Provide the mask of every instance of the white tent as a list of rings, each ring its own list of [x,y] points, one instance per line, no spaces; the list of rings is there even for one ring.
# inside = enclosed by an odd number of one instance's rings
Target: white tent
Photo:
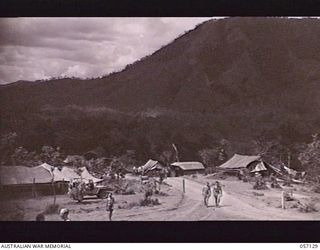
[[[259,162],[251,172],[254,172],[267,171],[267,166],[266,168],[265,163],[261,161],[262,162]]]
[[[84,167],[82,168],[81,177],[86,180],[90,180],[91,179],[92,181],[96,183],[99,182],[103,181],[103,179],[99,179],[91,175],[87,169],[87,168]]]

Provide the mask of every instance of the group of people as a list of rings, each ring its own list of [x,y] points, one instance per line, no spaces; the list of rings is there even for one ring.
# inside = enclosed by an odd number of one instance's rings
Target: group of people
[[[222,195],[222,187],[219,181],[217,181],[212,185],[210,185],[209,181],[204,187],[202,193],[204,197],[204,204],[207,208],[209,205],[209,199],[213,193],[213,195],[216,207],[219,207]]]

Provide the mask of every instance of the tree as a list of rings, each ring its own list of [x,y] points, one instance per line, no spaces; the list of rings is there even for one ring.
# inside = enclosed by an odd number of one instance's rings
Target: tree
[[[200,157],[202,161],[206,167],[214,167],[216,165],[219,155],[219,150],[217,149],[207,148],[199,151],[198,154]]]
[[[40,158],[42,162],[49,164],[53,166],[59,166],[62,164],[63,158],[62,158],[63,156],[60,151],[60,147],[54,148],[51,146],[43,146],[41,150]]]
[[[13,153],[12,152],[11,159],[12,165],[19,165],[31,167],[41,164],[40,158],[39,157],[36,152],[29,152],[28,150],[23,147],[17,147]]]
[[[298,158],[302,165],[307,170],[311,173],[319,174],[320,172],[320,138],[319,134],[316,134],[312,135],[312,142],[306,145],[305,149],[300,153]]]
[[[14,163],[10,161],[12,160],[11,157],[15,150],[16,146],[17,133],[13,132],[12,132],[5,134],[1,135],[0,144],[0,150],[1,152],[0,157],[1,161],[1,165],[10,164],[14,164]]]
[[[159,157],[160,161],[164,163],[167,167],[168,166],[175,161],[176,161],[175,152],[174,154],[173,150],[164,150],[160,156]]]

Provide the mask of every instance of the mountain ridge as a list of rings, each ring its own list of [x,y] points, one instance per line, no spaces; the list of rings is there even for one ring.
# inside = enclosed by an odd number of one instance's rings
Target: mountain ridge
[[[218,134],[224,137],[249,139],[268,133],[285,137],[291,142],[303,140],[320,129],[320,45],[320,21],[315,19],[259,18],[245,18],[237,17],[206,21],[149,56],[145,57],[129,66],[120,72],[111,74],[105,77],[87,80],[79,79],[60,79],[41,82],[20,82],[0,87],[2,116],[7,120],[3,130],[11,130],[14,119],[19,119],[27,114],[40,114],[44,117],[48,110],[60,111],[72,106],[85,110],[89,108],[103,108],[126,113],[130,116],[136,112],[146,119],[164,119],[169,123],[175,119],[185,126],[190,122],[193,129],[197,130],[196,117],[207,126],[206,134]],[[169,129],[178,131],[181,127],[177,126]],[[201,123],[197,127],[203,129]]]

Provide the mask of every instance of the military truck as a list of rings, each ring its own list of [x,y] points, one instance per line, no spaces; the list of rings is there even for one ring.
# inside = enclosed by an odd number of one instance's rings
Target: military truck
[[[76,201],[81,202],[83,199],[88,198],[96,197],[100,199],[106,198],[108,194],[111,190],[107,188],[108,187],[102,185],[96,184],[91,180],[86,180],[79,178],[74,178],[71,182],[70,180],[69,189],[69,196],[74,200],[78,200]]]

